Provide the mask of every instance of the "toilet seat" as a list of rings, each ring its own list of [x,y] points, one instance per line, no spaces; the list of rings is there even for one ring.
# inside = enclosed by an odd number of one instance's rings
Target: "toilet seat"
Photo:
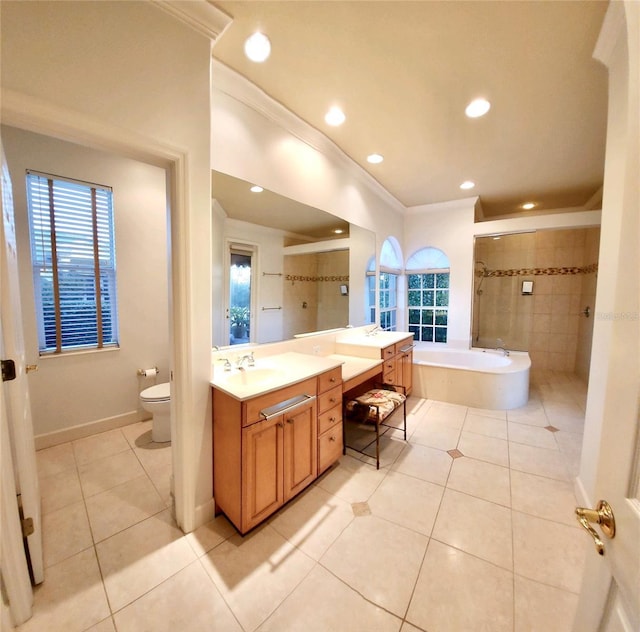
[[[170,401],[170,383],[166,382],[152,386],[144,390],[140,394],[140,398],[148,402],[155,402]]]

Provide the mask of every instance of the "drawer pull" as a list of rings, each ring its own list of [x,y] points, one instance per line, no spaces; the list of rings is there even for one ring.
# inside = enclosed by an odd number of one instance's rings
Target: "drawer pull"
[[[329,421],[333,423],[334,422],[336,421],[336,417],[331,417],[330,416]]]
[[[332,383],[335,383],[336,382],[336,378],[334,377],[332,377],[328,380]]]
[[[328,400],[332,403],[335,403],[337,401],[336,398],[330,398],[330,400]]]
[[[335,442],[336,441],[336,437],[334,436],[330,436],[329,439],[329,441]]]
[[[286,420],[288,424],[292,424],[294,423],[294,419],[292,418],[290,418]]]
[[[300,406],[316,399],[315,396],[303,395],[299,395],[262,410],[259,412],[265,420],[292,410]]]

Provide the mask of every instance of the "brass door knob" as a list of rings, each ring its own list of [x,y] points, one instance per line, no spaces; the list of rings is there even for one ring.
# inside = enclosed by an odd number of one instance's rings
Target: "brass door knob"
[[[600,526],[604,534],[609,538],[614,538],[616,532],[614,515],[611,507],[606,500],[600,500],[597,505],[596,509],[577,507],[575,511],[577,519],[580,524],[592,537],[597,551],[599,555],[604,555],[604,544],[599,535],[591,525],[590,523],[597,524]]]

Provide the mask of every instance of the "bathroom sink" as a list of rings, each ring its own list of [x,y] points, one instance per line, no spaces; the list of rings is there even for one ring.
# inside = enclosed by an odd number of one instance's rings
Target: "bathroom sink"
[[[223,382],[230,386],[253,386],[263,384],[265,385],[283,378],[284,374],[282,370],[272,367],[260,367],[258,368],[249,368],[242,370],[233,370],[230,374],[223,377]]]

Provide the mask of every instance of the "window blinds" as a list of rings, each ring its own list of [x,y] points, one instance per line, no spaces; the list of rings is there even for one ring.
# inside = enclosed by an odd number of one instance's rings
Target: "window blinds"
[[[33,172],[27,172],[27,193],[31,233],[31,249],[39,333],[40,351],[45,353],[85,347],[100,347],[117,344],[117,317],[115,287],[115,258],[112,197],[112,189]]]

